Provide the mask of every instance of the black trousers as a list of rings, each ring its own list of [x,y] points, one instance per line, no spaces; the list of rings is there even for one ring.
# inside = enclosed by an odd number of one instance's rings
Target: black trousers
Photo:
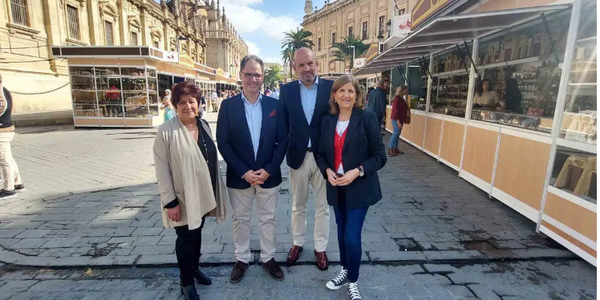
[[[175,227],[177,237],[175,250],[177,259],[178,266],[180,270],[180,278],[182,285],[186,286],[194,284],[194,273],[198,270],[201,251],[201,233],[205,220],[203,216],[201,226],[198,228],[193,230],[189,230],[188,226],[183,226]]]

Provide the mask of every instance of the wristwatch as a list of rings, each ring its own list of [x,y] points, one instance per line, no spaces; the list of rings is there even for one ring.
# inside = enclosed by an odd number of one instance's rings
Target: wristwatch
[[[365,175],[364,172],[364,170],[362,166],[358,166],[358,168],[357,168],[359,171],[359,176],[362,177]]]

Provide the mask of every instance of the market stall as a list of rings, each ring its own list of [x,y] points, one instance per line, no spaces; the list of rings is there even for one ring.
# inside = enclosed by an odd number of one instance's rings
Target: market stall
[[[445,49],[429,52],[426,111],[413,110],[412,123],[401,131],[403,139],[459,172],[460,176],[538,224],[540,230],[596,266],[596,101],[596,2],[576,0],[571,4],[557,5],[441,17],[435,18],[404,39],[396,46],[373,61],[374,65],[403,58],[400,54],[394,55],[393,49],[438,45]]]
[[[150,127],[159,125],[164,121],[163,112],[160,108],[160,100],[164,95],[164,91],[176,83],[188,80],[193,81],[195,77],[192,67],[167,58],[169,53],[152,47],[145,46],[141,47],[117,46],[106,47],[86,46],[58,46],[53,48],[53,56],[68,59],[73,99],[73,108],[74,126],[79,127]]]

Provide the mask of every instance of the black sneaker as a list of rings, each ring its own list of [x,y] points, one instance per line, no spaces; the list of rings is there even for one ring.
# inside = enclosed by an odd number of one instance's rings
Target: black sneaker
[[[25,189],[25,188],[24,184],[18,184],[14,186],[16,191],[24,191]]]
[[[0,199],[7,199],[11,198],[16,197],[16,191],[14,190],[10,191],[3,189],[1,190],[0,191]]]
[[[272,259],[266,262],[262,263],[263,268],[273,279],[278,280],[283,280],[284,278],[284,274],[282,270],[275,261],[273,257]]]
[[[348,293],[350,300],[362,300],[362,298],[358,289],[358,286],[356,282],[352,283],[351,281],[348,285]]]
[[[348,271],[346,270],[342,267],[340,273],[328,282],[327,281],[326,287],[331,290],[338,290],[344,286],[348,284]]]

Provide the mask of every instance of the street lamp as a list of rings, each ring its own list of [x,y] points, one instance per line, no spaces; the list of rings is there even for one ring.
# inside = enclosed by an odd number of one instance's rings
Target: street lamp
[[[388,32],[388,39],[391,35],[392,27],[392,23],[390,18],[386,24],[387,34]]]
[[[180,61],[180,40],[187,40],[187,37],[183,36],[179,35],[181,36],[177,36],[177,49],[178,57],[178,61]]]
[[[353,68],[355,57],[355,46],[350,46],[348,47],[352,48],[353,52],[352,60],[350,68],[349,69],[351,74],[353,70]]]

